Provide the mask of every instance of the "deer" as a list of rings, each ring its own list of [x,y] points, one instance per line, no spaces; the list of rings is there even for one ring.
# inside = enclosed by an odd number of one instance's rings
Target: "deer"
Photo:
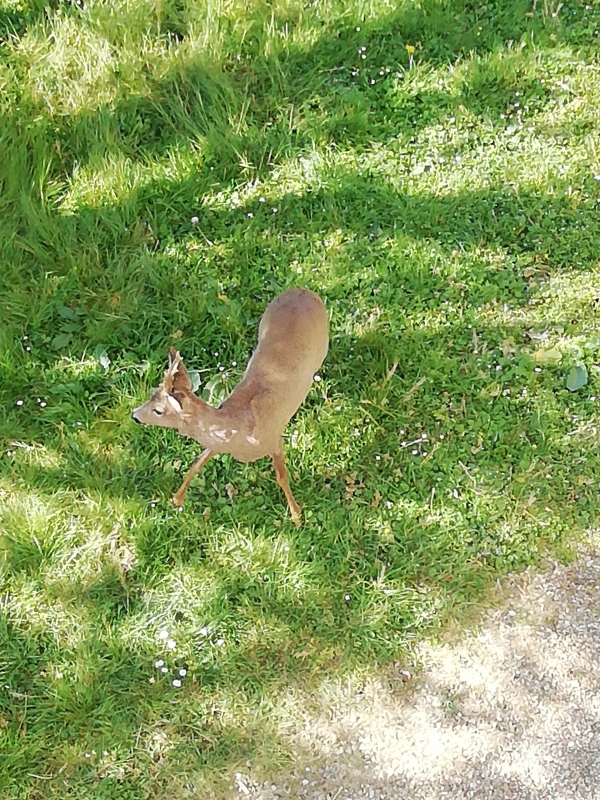
[[[321,298],[314,292],[296,287],[287,290],[275,297],[266,308],[258,325],[258,342],[240,381],[218,407],[211,406],[193,392],[190,379],[179,352],[173,347],[169,348],[168,364],[163,380],[147,402],[132,411],[131,417],[135,423],[176,429],[180,434],[198,441],[205,449],[193,463],[171,501],[177,507],[182,507],[191,481],[215,454],[229,454],[242,463],[253,462],[268,455],[272,460],[277,482],[285,495],[292,521],[300,526],[302,512],[290,489],[286,466],[282,434],[291,419],[306,398],[314,379],[328,352],[329,340],[327,312]]]

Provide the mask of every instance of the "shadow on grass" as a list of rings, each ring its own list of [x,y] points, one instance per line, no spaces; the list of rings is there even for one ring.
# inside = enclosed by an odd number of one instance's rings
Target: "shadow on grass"
[[[493,3],[482,6],[468,2],[405,4],[398,12],[373,20],[352,19],[327,27],[311,45],[295,45],[284,39],[269,43],[274,54],[265,56],[266,28],[279,28],[272,10],[255,8],[257,31],[243,31],[243,41],[232,37],[227,42],[219,63],[209,62],[203,53],[176,58],[180,44],[171,44],[172,65],[157,78],[145,73],[110,105],[77,112],[51,113],[43,98],[21,97],[22,110],[29,118],[26,138],[37,137],[38,157],[47,166],[50,158],[54,174],[66,176],[89,161],[113,151],[140,160],[206,136],[202,167],[196,178],[200,194],[218,182],[227,186],[241,179],[264,178],[276,163],[316,144],[365,145],[395,137],[410,140],[422,128],[444,119],[461,108],[491,115],[495,122],[515,101],[515,89],[526,95],[533,109],[552,93],[537,80],[525,58],[525,68],[511,52],[512,44],[534,38],[538,46],[556,49],[564,42],[578,43],[587,30],[585,14],[568,25],[540,13],[530,17],[530,3],[516,0],[510,4]],[[456,92],[447,87],[398,91],[396,73],[410,84],[409,56],[405,46],[419,44],[414,60],[433,69],[454,62],[459,66],[476,54],[484,61],[465,66],[464,85]],[[23,137],[21,120],[7,118],[4,127]],[[161,23],[168,35],[174,10],[168,3]],[[22,16],[21,34],[43,9]],[[563,12],[584,13],[577,3]],[[65,5],[77,17],[76,5]]]
[[[204,765],[228,772],[244,759],[286,750],[285,737],[265,711],[293,685],[397,660],[413,640],[460,606],[480,598],[492,575],[531,562],[547,543],[556,546],[594,520],[596,438],[573,430],[574,409],[582,426],[594,412],[566,393],[562,373],[535,374],[528,350],[530,327],[539,321],[539,281],[594,269],[599,228],[593,196],[575,208],[567,188],[591,180],[584,171],[554,183],[552,194],[500,185],[439,195],[400,187],[384,175],[334,171],[309,192],[273,196],[278,212],[259,202],[234,209],[204,207],[198,228],[189,222],[207,194],[271,175],[280,163],[333,142],[359,153],[377,144],[401,152],[423,130],[462,110],[490,118],[497,130],[517,88],[541,106],[549,96],[528,73],[499,65],[507,40],[551,31],[556,49],[577,31],[526,16],[529,5],[430,4],[370,23],[357,20],[325,32],[310,48],[257,56],[261,27],[218,65],[175,66],[162,81],[148,79],[145,96],[123,96],[112,106],[54,120],[27,97],[16,115],[4,114],[4,141],[10,143],[2,226],[7,263],[3,281],[6,354],[0,361],[2,396],[7,408],[0,435],[14,451],[43,441],[46,455],[2,460],[3,494],[24,508],[5,518],[2,569],[8,585],[1,660],[0,735],[21,750],[4,773],[7,784],[71,780],[75,788],[114,780],[116,796],[144,796],[149,784],[193,781]],[[165,504],[194,448],[174,435],[126,427],[127,411],[142,393],[137,363],[149,357],[148,385],[160,375],[165,347],[177,331],[189,365],[207,370],[245,361],[266,299],[294,281],[324,293],[332,318],[332,345],[321,382],[292,425],[301,438],[290,459],[307,522],[298,533],[284,517],[284,503],[269,466],[212,461],[190,493],[188,509],[179,515]],[[39,186],[63,188],[75,169],[111,154],[137,161],[160,157],[203,136],[203,157],[185,179],[152,178],[115,200],[62,213],[58,200],[40,198]],[[433,68],[465,58],[473,48],[490,59],[468,68],[459,89],[399,90],[394,73],[408,67],[407,44],[420,42],[416,57]],[[188,678],[179,694],[169,681],[156,671],[156,633],[163,625],[180,626]],[[37,606],[50,613],[54,602],[81,609],[81,635],[74,648],[55,637]],[[80,365],[97,344],[105,344],[115,363],[105,377]],[[117,742],[108,767],[84,755],[110,739]],[[77,563],[94,537],[102,543],[80,578]],[[21,597],[33,599],[33,619],[20,608]],[[577,322],[561,317],[554,322],[577,332]],[[33,523],[27,508],[37,497],[40,507]],[[223,489],[229,483],[238,493],[231,502]],[[442,262],[423,257],[433,247]],[[107,545],[117,525],[115,552]],[[512,310],[522,321],[501,320]]]
[[[90,638],[82,636],[65,663],[64,649],[42,630],[34,631],[29,624],[17,625],[0,617],[0,633],[7,644],[2,657],[17,667],[0,693],[0,714],[3,721],[3,765],[0,787],[7,791],[18,784],[27,784],[32,797],[40,797],[55,786],[65,796],[73,796],[77,786],[93,793],[101,783],[102,791],[141,798],[149,786],[177,789],[180,782],[191,787],[204,766],[215,763],[214,753],[225,752],[238,761],[256,745],[265,745],[265,735],[256,727],[231,727],[215,706],[210,687],[203,688],[192,678],[180,692],[172,687],[173,674],[164,677],[153,665],[157,653],[134,651],[108,631],[92,625]],[[127,760],[134,751],[138,768],[132,772],[127,766]],[[27,776],[22,773],[24,753],[27,760]],[[60,709],[61,725],[57,725],[56,711]]]
[[[512,261],[485,261],[487,251],[528,255],[553,240],[553,275],[566,271],[574,247],[591,267],[593,213],[574,211],[564,199],[497,189],[448,197],[404,195],[382,181],[347,176],[340,189],[284,199],[270,235],[275,239],[284,235],[288,218],[317,243],[335,225],[352,232],[356,243],[337,253],[326,283],[333,321],[331,353],[323,371],[325,397],[310,400],[295,423],[314,436],[315,476],[310,476],[310,449],[290,459],[300,476],[294,487],[308,517],[299,534],[282,518],[285,506],[267,466],[245,467],[226,461],[210,464],[182,516],[162,505],[179,481],[174,464],[191,462],[191,445],[164,433],[123,429],[119,410],[113,437],[120,450],[99,453],[106,432],[93,426],[94,416],[113,417],[113,397],[125,396],[140,380],[135,370],[111,377],[66,378],[54,370],[55,354],[45,349],[31,328],[32,366],[12,372],[8,392],[12,407],[4,423],[4,437],[28,443],[42,440],[62,458],[60,466],[17,465],[16,493],[46,495],[57,488],[80,501],[93,498],[114,517],[137,522],[126,538],[139,566],[126,574],[105,567],[91,584],[62,586],[63,601],[87,607],[94,629],[80,647],[94,652],[79,675],[59,692],[44,676],[53,660],[73,662],[73,650],[45,639],[35,651],[36,630],[22,622],[4,664],[8,691],[3,709],[11,736],[21,736],[22,696],[35,696],[36,718],[27,723],[32,746],[26,773],[13,766],[10,780],[29,781],[28,774],[67,774],[79,787],[108,773],[84,758],[119,723],[119,747],[140,736],[136,770],[146,764],[155,784],[166,781],[178,762],[182,770],[224,769],[276,749],[283,759],[287,745],[275,722],[236,723],[214,703],[217,695],[226,709],[233,686],[254,712],[296,682],[397,660],[412,639],[441,622],[453,609],[480,597],[493,574],[529,563],[540,549],[584,528],[593,517],[595,440],[567,439],[572,398],[550,375],[536,376],[529,357],[502,356],[502,342],[525,345],[538,291]],[[214,587],[200,614],[189,616],[180,604],[191,649],[184,662],[191,678],[180,698],[169,684],[155,690],[152,645],[119,644],[129,623],[148,624],[144,597],[167,575],[197,562],[211,565]],[[202,230],[210,238],[232,230],[232,261],[212,279],[237,283],[229,298],[242,301],[245,290],[243,267],[262,225],[261,210],[247,223],[248,206],[234,212],[216,210],[206,215]],[[223,334],[218,313],[194,343],[194,317],[183,299],[179,309],[159,310],[161,329],[139,355],[148,355],[167,331],[182,325],[184,343],[191,342],[192,366],[214,365],[213,347],[223,350]],[[15,581],[26,559],[26,575],[46,593],[43,564],[56,558],[54,546],[33,545],[25,524],[16,545],[7,542],[5,568]],[[294,595],[276,589],[283,576],[252,554],[283,534],[306,573]],[[150,258],[163,268],[141,290],[140,308],[151,305],[151,296],[178,296],[193,279],[188,271],[166,273],[168,256],[157,252]],[[258,314],[266,278],[283,287],[290,279],[290,263],[283,262],[274,277],[264,259],[250,279],[253,297],[246,299],[245,310]],[[435,245],[447,258],[453,249],[461,251],[451,271],[429,272],[407,254],[422,241]],[[133,313],[126,321],[109,320],[111,339],[122,348],[141,347]],[[486,306],[524,312],[523,326],[483,322],[477,309]],[[54,385],[64,387],[49,401],[47,422],[31,390],[45,380],[45,398]],[[92,307],[72,333],[74,343],[88,339],[98,312]],[[205,619],[218,628],[208,647],[197,647]],[[64,746],[55,742],[49,709],[63,721]],[[242,311],[224,341],[231,349],[242,330]],[[231,506],[223,493],[227,482],[244,490]],[[141,792],[139,777],[115,770],[134,792]],[[371,251],[370,272],[349,270]],[[337,440],[336,402],[345,421],[342,440]],[[561,508],[561,518],[542,510],[547,500]],[[402,445],[425,434],[432,454],[422,444]],[[24,395],[37,414],[13,404]],[[227,647],[219,650],[219,624],[226,630]],[[166,742],[151,759],[154,736]],[[245,549],[243,569],[230,554]],[[545,487],[546,470],[554,471],[555,481]],[[151,511],[148,500],[157,499],[162,509]],[[523,389],[536,401],[520,403]],[[558,236],[549,218],[563,222]],[[96,631],[110,631],[106,644]],[[199,512],[211,508],[210,522]]]

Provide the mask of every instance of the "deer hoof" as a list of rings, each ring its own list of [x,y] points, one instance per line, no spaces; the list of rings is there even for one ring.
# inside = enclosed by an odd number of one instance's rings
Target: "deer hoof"
[[[182,497],[177,494],[175,494],[172,498],[172,502],[173,506],[178,507],[182,507],[184,503],[184,498]]]

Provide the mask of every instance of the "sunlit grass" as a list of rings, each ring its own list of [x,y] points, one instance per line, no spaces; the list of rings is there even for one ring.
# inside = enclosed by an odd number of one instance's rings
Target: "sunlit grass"
[[[284,764],[302,709],[348,675],[356,685],[374,668],[402,662],[415,641],[480,603],[499,574],[537,562],[544,552],[567,556],[572,542],[597,524],[600,237],[598,9],[594,4],[469,3],[336,3],[103,2],[63,4],[0,1],[0,395],[0,749],[0,794],[12,797],[224,797],[233,772],[250,761],[257,772]],[[175,343],[215,403],[241,378],[267,300],[290,285],[308,286],[323,295],[331,321],[331,348],[314,388],[285,433],[292,484],[305,515],[301,530],[291,526],[269,462],[243,465],[224,457],[210,462],[192,485],[184,511],[173,509],[168,500],[199,448],[171,431],[133,427],[128,414],[161,379],[168,344]],[[570,368],[585,365],[588,383],[571,394],[565,385]]]

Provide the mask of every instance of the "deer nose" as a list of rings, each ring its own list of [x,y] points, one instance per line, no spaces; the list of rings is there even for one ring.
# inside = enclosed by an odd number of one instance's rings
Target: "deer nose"
[[[142,424],[140,420],[135,416],[135,412],[134,410],[131,414],[131,419],[137,424]]]

